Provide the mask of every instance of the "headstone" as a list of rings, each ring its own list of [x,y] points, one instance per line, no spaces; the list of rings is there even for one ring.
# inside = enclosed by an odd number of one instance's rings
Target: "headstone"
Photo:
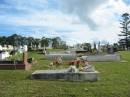
[[[113,54],[114,52],[112,45],[111,47],[110,45],[107,49],[107,53],[109,54]]]

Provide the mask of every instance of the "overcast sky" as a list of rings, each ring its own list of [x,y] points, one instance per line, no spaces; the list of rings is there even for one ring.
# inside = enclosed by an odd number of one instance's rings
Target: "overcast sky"
[[[5,35],[7,36],[15,33],[27,36],[39,37],[40,38],[44,36],[47,37],[54,37],[58,36],[60,37],[68,43],[66,44],[74,44],[84,42],[98,42],[96,41],[108,42],[112,43],[117,42],[119,38],[117,34],[120,33],[120,26],[119,21],[121,17],[122,14],[126,12],[130,13],[130,0],[0,0],[0,35]]]

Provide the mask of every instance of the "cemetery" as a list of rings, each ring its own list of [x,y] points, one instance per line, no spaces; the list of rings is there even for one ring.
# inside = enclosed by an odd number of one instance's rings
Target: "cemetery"
[[[86,91],[93,97],[96,95],[100,95],[96,97],[101,97],[99,96],[104,95],[107,97],[109,92],[109,96],[116,95],[120,94],[120,95],[124,97],[124,93],[122,93],[122,88],[124,88],[125,95],[129,95],[128,94],[126,90],[129,89],[129,85],[127,84],[127,80],[129,81],[128,73],[129,74],[130,73],[128,70],[129,67],[129,52],[121,52],[117,53],[121,56],[120,60],[124,60],[128,61],[128,62],[121,63],[120,61],[108,61],[110,62],[105,61],[104,63],[97,61],[93,63],[94,66],[97,71],[93,72],[75,72],[77,73],[70,72],[66,72],[69,66],[64,63],[62,65],[62,69],[61,67],[57,67],[54,69],[49,67],[49,63],[53,61],[48,59],[47,59],[41,53],[34,51],[29,51],[27,55],[32,57],[37,61],[36,65],[32,65],[32,68],[28,71],[18,70],[14,71],[8,70],[4,71],[0,71],[0,82],[2,83],[0,86],[3,87],[0,91],[4,91],[6,89],[7,92],[0,94],[1,95],[8,95],[6,94],[5,93],[9,92],[8,96],[9,95],[17,95],[12,91],[17,91],[15,92],[19,94],[18,95],[23,95],[25,97],[34,95],[33,92],[36,95],[42,95],[46,96],[51,95],[51,96],[55,93],[56,97],[58,97],[58,95],[68,97],[69,94],[72,95],[74,94],[72,92],[75,92],[74,95],[81,97],[76,91],[78,90],[81,94],[84,97],[85,97],[86,93]],[[42,92],[43,90],[40,89],[44,89],[48,91],[48,93]],[[28,85],[31,90],[28,90],[27,89]],[[10,80],[10,84],[3,84],[9,82]],[[35,91],[39,90],[41,92],[40,93]],[[24,89],[21,94],[21,89]],[[3,82],[2,79],[5,79],[4,83]],[[70,88],[72,89],[71,92],[69,90]],[[28,79],[28,76],[32,77]],[[21,88],[19,88],[19,85],[21,85]],[[100,87],[102,91],[99,90]],[[69,61],[67,60],[62,60],[65,61]],[[108,87],[109,88],[104,88],[104,87]],[[13,84],[14,82],[15,80],[15,84]],[[58,52],[61,53],[61,51]],[[51,53],[52,49],[50,52]],[[126,85],[121,85],[124,84]],[[9,87],[8,89],[6,88]],[[30,91],[32,92],[31,94]],[[113,92],[115,93],[110,93]]]
[[[130,73],[128,70],[130,61],[129,58],[130,56],[129,51],[114,52],[112,46],[104,47],[98,45],[98,49],[93,50],[92,52],[87,50],[83,50],[83,47],[75,47],[71,49],[52,49],[52,45],[48,45],[50,46],[46,48],[45,47],[41,48],[40,46],[40,50],[36,50],[36,49],[30,51],[27,46],[21,46],[15,47],[14,51],[4,48],[6,47],[1,47],[1,51],[0,72],[0,83],[2,83],[0,87],[4,87],[0,90],[3,91],[6,89],[6,92],[0,93],[0,96],[7,95],[7,91],[9,93],[8,95],[18,96],[19,95],[25,97],[32,96],[36,95],[41,95],[55,97],[72,97],[68,95],[75,95],[75,97],[87,97],[85,96],[89,93],[92,97],[99,97],[103,95],[107,97],[120,94],[122,97],[126,97],[129,95],[127,91],[129,88],[128,82],[129,80],[128,74]],[[85,71],[85,68],[90,68],[91,66],[95,69],[88,69],[88,71]],[[89,62],[90,65],[85,65],[84,61],[85,62]],[[45,90],[49,92],[41,92]],[[79,93],[83,96],[80,96],[78,92],[81,92]],[[26,89],[30,87],[30,90]],[[122,88],[124,88],[124,89],[122,93]],[[21,88],[22,90],[22,95],[21,92]],[[13,92],[16,91],[16,94]],[[43,90],[39,90],[39,88],[41,89]],[[124,92],[125,92],[125,96],[124,96]],[[106,88],[103,87],[108,87]],[[69,90],[72,89],[71,91]]]
[[[130,0],[0,0],[0,68],[0,97],[130,97]]]

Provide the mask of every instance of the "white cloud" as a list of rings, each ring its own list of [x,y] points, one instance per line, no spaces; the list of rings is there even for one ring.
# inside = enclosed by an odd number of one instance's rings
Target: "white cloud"
[[[85,24],[93,30],[95,29],[97,25],[96,24],[90,16],[91,12],[92,14],[93,12],[97,7],[105,2],[105,0],[70,0],[68,3],[68,0],[61,0],[59,1],[60,7],[60,9],[65,13],[70,14],[74,14],[78,16],[80,18],[81,22],[87,23]]]

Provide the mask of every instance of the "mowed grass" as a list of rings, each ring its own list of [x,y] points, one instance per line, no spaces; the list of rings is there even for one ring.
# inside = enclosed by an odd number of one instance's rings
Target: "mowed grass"
[[[40,54],[37,52],[30,52],[29,55],[30,56],[34,58],[37,62],[36,64],[32,66],[32,70],[28,71],[20,70],[0,70],[0,97],[130,97],[130,51],[125,51],[123,52],[119,52],[123,60],[128,61],[126,62],[94,62],[93,64],[95,67],[100,73],[100,80],[96,82],[75,82],[61,81],[57,81],[37,80],[30,80],[29,77],[33,71],[37,70],[38,69],[49,69],[48,63],[49,65],[50,61],[44,59],[42,54]]]

